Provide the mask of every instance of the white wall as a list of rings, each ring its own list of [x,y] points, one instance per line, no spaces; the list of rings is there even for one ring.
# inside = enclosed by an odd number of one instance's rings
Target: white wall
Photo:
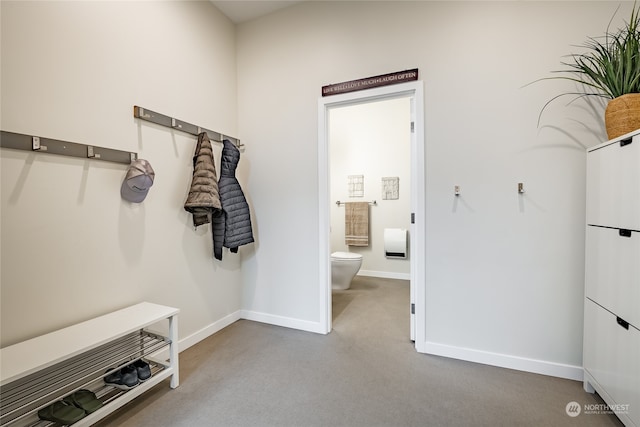
[[[317,102],[322,85],[416,67],[425,85],[427,224],[427,298],[427,341],[435,347],[499,354],[573,366],[581,366],[584,229],[584,149],[605,140],[601,105],[557,103],[545,113],[541,128],[535,126],[540,107],[552,96],[572,86],[565,82],[545,82],[522,89],[522,85],[550,74],[574,45],[603,32],[617,2],[306,2],[242,25],[234,38],[234,26],[207,2],[0,2],[2,28],[1,129],[139,152],[153,164],[158,177],[148,199],[137,207],[121,201],[118,193],[125,166],[0,149],[1,182],[1,318],[2,346],[145,299],[182,308],[180,335],[187,336],[235,316],[239,308],[246,317],[313,330],[320,318],[319,300]],[[130,112],[134,103],[242,138],[247,145],[238,172],[252,207],[256,243],[219,263],[212,260],[209,229],[194,231],[182,206],[190,176],[194,138],[136,121]],[[626,16],[633,3],[624,1],[617,22]],[[452,196],[455,184],[462,186],[461,198]],[[523,197],[516,192],[517,182],[526,184]]]
[[[584,259],[585,149],[606,139],[602,121],[602,105],[556,103],[544,114],[541,128],[536,125],[539,110],[549,98],[573,86],[566,82],[543,82],[526,88],[522,86],[559,68],[561,59],[589,36],[602,34],[618,3],[610,2],[305,2],[238,27],[239,125],[245,140],[251,147],[252,173],[248,180],[256,212],[260,212],[258,232],[261,243],[253,259],[245,265],[243,307],[275,318],[299,320],[311,324],[319,322],[318,241],[317,101],[322,85],[418,67],[425,87],[427,222],[427,257],[424,261],[426,272],[426,340],[436,351],[456,353],[494,354],[568,366],[571,375],[577,374],[581,365]],[[626,16],[633,3],[625,1],[614,25]],[[526,193],[519,196],[516,183],[524,182]],[[462,196],[454,197],[454,185],[461,185]]]
[[[235,40],[235,26],[208,2],[1,2],[2,46],[2,130],[138,152],[140,157],[149,160],[157,177],[146,200],[138,206],[121,200],[119,190],[127,165],[1,149],[1,328],[3,346],[145,300],[181,308],[179,335],[184,338],[237,316],[241,301],[241,254],[225,253],[223,262],[213,261],[209,226],[194,231],[191,219],[183,207],[191,177],[195,137],[133,119],[133,105],[138,105],[231,135],[237,135]],[[241,160],[239,179],[249,172]]]
[[[409,97],[370,103],[335,108],[330,111],[329,123],[330,161],[330,199],[331,231],[330,235],[331,251],[348,251],[363,254],[363,261],[359,274],[385,277],[409,279],[409,259],[392,259],[384,257],[384,228],[403,228],[409,231],[410,223],[410,106]],[[376,205],[370,206],[369,213],[370,228],[369,245],[365,247],[345,246],[345,207],[335,205],[335,200],[346,201],[377,201]],[[382,177],[399,177],[399,198],[394,200],[382,198]],[[350,198],[347,184],[349,175],[364,175],[364,194],[362,198]]]

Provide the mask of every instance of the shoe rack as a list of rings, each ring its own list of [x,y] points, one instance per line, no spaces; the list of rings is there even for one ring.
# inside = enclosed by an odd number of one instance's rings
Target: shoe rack
[[[44,426],[36,412],[80,389],[90,389],[103,403],[103,407],[72,424],[79,427],[92,425],[159,383],[170,378],[170,388],[176,388],[179,384],[179,368],[177,344],[177,325],[178,309],[144,302],[42,336],[0,349],[0,427]],[[152,377],[126,391],[105,384],[103,377],[128,365],[138,359],[142,359],[151,365]],[[165,333],[154,332],[150,329],[162,329]]]

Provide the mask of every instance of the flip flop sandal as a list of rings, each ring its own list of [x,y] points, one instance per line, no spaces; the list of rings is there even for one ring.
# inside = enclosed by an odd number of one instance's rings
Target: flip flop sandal
[[[62,401],[55,401],[53,404],[39,410],[38,413],[38,417],[43,420],[50,421],[66,425],[72,424],[83,418],[86,414],[85,411],[67,403]]]
[[[98,399],[94,393],[89,390],[81,389],[67,396],[63,399],[64,402],[74,406],[83,410],[88,414],[92,413],[98,409],[103,406],[103,402]]]
[[[151,371],[150,365],[146,362],[141,359],[139,359],[134,362],[130,365],[136,369],[138,378],[142,383],[152,376]]]

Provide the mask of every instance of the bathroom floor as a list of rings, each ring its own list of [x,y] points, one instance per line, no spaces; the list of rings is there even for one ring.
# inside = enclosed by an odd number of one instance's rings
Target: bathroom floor
[[[376,336],[383,336],[404,341],[409,345],[414,346],[410,339],[410,284],[408,280],[389,279],[363,276],[356,276],[353,280],[350,288],[346,290],[332,290],[333,331],[348,333],[359,330],[374,331]]]

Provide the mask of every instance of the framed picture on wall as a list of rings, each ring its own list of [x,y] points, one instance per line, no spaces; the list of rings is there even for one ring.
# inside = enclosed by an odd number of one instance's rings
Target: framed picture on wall
[[[348,193],[349,197],[364,197],[364,175],[348,175]]]
[[[397,200],[399,197],[399,177],[382,177],[382,200]]]

